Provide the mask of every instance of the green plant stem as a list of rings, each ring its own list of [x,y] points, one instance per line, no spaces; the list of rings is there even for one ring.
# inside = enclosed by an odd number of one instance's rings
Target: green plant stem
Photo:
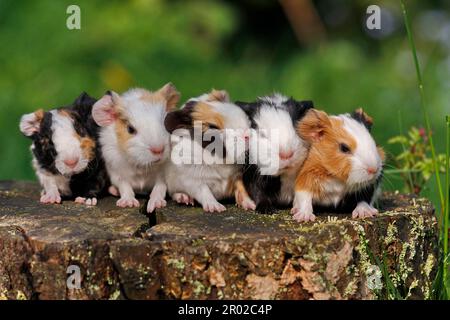
[[[444,262],[443,277],[444,281],[447,281],[448,263],[448,239],[449,217],[449,190],[450,192],[449,185],[450,183],[449,178],[450,170],[449,166],[450,150],[450,116],[446,115],[446,153],[445,188],[445,213],[443,219],[444,219],[443,224],[443,230],[441,234],[443,235],[443,242]]]
[[[398,121],[399,125],[400,135],[404,136],[403,129],[403,125],[401,112],[399,109],[398,114]],[[407,174],[410,187],[409,186],[410,192],[414,192],[414,185],[411,171],[408,171]],[[404,153],[406,152],[406,147],[404,143],[402,141],[401,145]]]
[[[442,217],[445,204],[444,196],[441,182],[435,149],[432,134],[431,126],[426,107],[424,91],[422,77],[421,73],[415,45],[410,26],[409,18],[407,12],[404,0],[400,0],[406,29],[411,50],[415,66],[419,89],[421,102],[421,106],[425,122],[427,129],[427,133],[431,150],[434,169],[436,177],[440,199],[441,209],[441,215],[439,216],[442,224]]]

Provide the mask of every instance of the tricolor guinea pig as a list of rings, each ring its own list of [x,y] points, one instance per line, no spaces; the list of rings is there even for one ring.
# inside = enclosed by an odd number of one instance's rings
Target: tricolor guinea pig
[[[295,196],[292,211],[295,221],[313,221],[315,217],[313,211],[329,210],[335,212],[352,212],[353,218],[374,216],[378,211],[373,206],[381,181],[384,156],[383,150],[377,146],[370,132],[372,120],[361,108],[350,114],[331,116],[322,111],[310,110],[297,127],[299,135],[311,143],[309,153],[300,170],[295,183]]]
[[[217,201],[233,196],[240,173],[242,165],[245,161],[245,152],[248,145],[250,122],[247,116],[243,110],[231,102],[226,91],[213,90],[212,92],[190,100],[179,110],[169,113],[165,120],[166,129],[172,133],[172,152],[171,161],[165,172],[169,193],[173,199],[179,203],[192,204],[194,200],[200,203],[206,212],[221,212],[227,208]]]
[[[255,209],[259,212],[266,213],[272,213],[276,206],[286,206],[291,204],[293,198],[295,179],[299,168],[306,157],[308,145],[296,132],[297,124],[309,109],[314,107],[312,101],[297,101],[279,94],[261,97],[252,103],[236,102],[249,115],[252,125],[252,132],[250,141],[249,156],[242,175],[245,190],[254,202],[246,198],[245,191],[236,197],[237,203],[245,209]]]
[[[121,95],[110,91],[95,104],[92,111],[93,118],[101,128],[100,137],[102,152],[112,184],[118,191],[120,198],[116,204],[120,207],[139,207],[139,202],[135,197],[135,193],[142,193],[147,194],[151,192],[147,207],[147,212],[151,212],[166,205],[165,197],[167,188],[163,176],[164,167],[170,153],[169,134],[164,126],[164,119],[167,113],[175,107],[179,99],[180,95],[172,84],[168,83],[158,90],[153,92],[138,88],[129,90]]]
[[[104,164],[97,141],[99,128],[92,119],[91,114],[92,107],[96,100],[83,92],[71,105],[48,111],[39,110],[22,116],[20,123],[20,131],[32,140],[31,150],[33,159],[32,163],[43,189],[40,201],[44,203],[60,203],[62,197],[73,197],[79,203],[83,203],[94,206],[97,202],[97,197],[103,193],[109,182]]]

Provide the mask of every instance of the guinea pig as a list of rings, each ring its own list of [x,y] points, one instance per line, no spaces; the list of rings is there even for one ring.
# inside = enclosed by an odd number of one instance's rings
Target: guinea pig
[[[151,212],[166,205],[165,197],[167,188],[164,181],[163,172],[166,161],[170,153],[169,135],[164,126],[164,119],[167,113],[176,107],[180,95],[172,84],[168,83],[154,93],[141,88],[131,89],[121,95],[109,90],[94,106],[92,112],[93,119],[101,127],[100,134],[100,140],[102,152],[111,181],[114,191],[118,191],[119,199],[115,204],[120,207],[139,207],[139,202],[135,197],[135,192],[147,194],[151,191],[147,207],[147,212]]]
[[[311,143],[308,155],[299,172],[295,184],[295,196],[291,213],[296,221],[315,221],[314,211],[330,210],[334,212],[352,212],[352,218],[358,218],[371,217],[379,212],[373,206],[379,187],[382,176],[382,169],[385,156],[382,148],[378,147],[370,133],[372,120],[361,108],[350,114],[346,114],[335,116],[328,116],[324,111],[310,110],[297,126],[298,134]]]
[[[31,150],[33,159],[32,163],[39,181],[43,188],[40,200],[43,203],[60,203],[62,197],[74,197],[76,202],[91,205],[96,205],[98,196],[102,194],[109,183],[104,163],[97,140],[99,127],[95,123],[91,116],[92,107],[96,100],[83,92],[71,105],[47,111],[40,109],[32,113],[23,115],[20,122],[20,131],[32,140]]]
[[[190,99],[181,109],[168,114],[165,120],[165,127],[172,135],[172,153],[170,165],[166,169],[165,173],[169,194],[177,203],[193,204],[194,200],[200,203],[206,212],[221,212],[227,209],[218,200],[233,196],[241,172],[241,168],[245,160],[245,152],[248,145],[250,122],[243,110],[231,102],[227,91],[214,90],[197,98]]]
[[[251,135],[248,161],[244,168],[242,177],[245,190],[241,188],[242,194],[237,194],[236,199],[237,203],[246,210],[251,209],[263,213],[272,213],[276,206],[286,206],[291,204],[293,197],[295,180],[297,172],[307,155],[308,144],[296,132],[296,125],[313,105],[313,101],[297,101],[279,94],[259,98],[253,103],[235,102],[250,116],[252,131]],[[246,191],[250,198],[249,200],[246,195]]]

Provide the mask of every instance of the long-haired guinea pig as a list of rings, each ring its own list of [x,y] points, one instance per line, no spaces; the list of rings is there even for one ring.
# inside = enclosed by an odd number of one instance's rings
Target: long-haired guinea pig
[[[383,150],[377,146],[370,132],[372,120],[361,108],[350,114],[346,114],[335,116],[328,116],[324,111],[310,110],[297,127],[299,134],[311,143],[310,151],[300,170],[295,183],[295,196],[292,213],[296,221],[311,221],[315,219],[314,211],[330,210],[334,212],[352,212],[353,218],[374,216],[378,212],[373,206],[381,181],[384,156]]]
[[[169,113],[165,120],[165,125],[168,131],[172,133],[172,151],[171,162],[166,171],[166,180],[170,196],[179,203],[192,204],[194,200],[200,203],[206,212],[221,212],[227,208],[217,201],[234,195],[235,185],[238,180],[242,165],[245,161],[245,151],[248,145],[250,122],[243,110],[236,105],[230,102],[227,91],[212,90],[212,92],[190,100],[179,110]]]
[[[32,163],[43,189],[40,201],[44,203],[61,203],[61,197],[76,197],[76,202],[95,205],[97,201],[97,197],[105,191],[105,187],[109,184],[107,174],[97,141],[99,128],[92,119],[91,114],[92,107],[96,100],[83,92],[71,105],[48,111],[39,110],[22,116],[20,123],[20,131],[32,140],[31,150],[33,159]]]
[[[252,127],[248,162],[245,166],[242,174],[244,188],[237,191],[236,202],[245,209],[251,209],[263,213],[272,213],[277,205],[289,205],[293,200],[295,179],[298,170],[307,155],[308,144],[300,138],[296,131],[296,125],[313,105],[312,101],[297,101],[279,94],[258,98],[254,103],[235,102],[250,116]],[[251,198],[246,197],[246,191]]]
[[[121,95],[110,91],[95,104],[92,111],[93,117],[97,124],[102,127],[100,133],[100,141],[103,155],[112,185],[118,189],[120,197],[116,204],[120,207],[139,207],[139,202],[135,197],[135,192],[147,194],[151,192],[147,207],[147,212],[151,212],[166,205],[165,197],[167,188],[163,176],[164,165],[170,153],[169,135],[164,126],[164,119],[167,113],[175,107],[179,99],[180,95],[172,84],[168,83],[158,90],[153,92],[138,88],[129,90]]]

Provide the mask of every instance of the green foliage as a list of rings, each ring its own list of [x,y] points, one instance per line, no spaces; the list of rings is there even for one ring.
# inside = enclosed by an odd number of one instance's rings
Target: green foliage
[[[398,172],[404,180],[405,188],[406,192],[411,193],[420,194],[427,183],[434,173],[434,163],[431,154],[431,149],[425,129],[421,128],[412,127],[406,135],[400,135],[393,137],[388,140],[388,144],[401,144],[403,151],[396,155],[394,159]],[[441,173],[445,173],[445,160],[446,158],[444,154],[437,154],[437,164]]]

